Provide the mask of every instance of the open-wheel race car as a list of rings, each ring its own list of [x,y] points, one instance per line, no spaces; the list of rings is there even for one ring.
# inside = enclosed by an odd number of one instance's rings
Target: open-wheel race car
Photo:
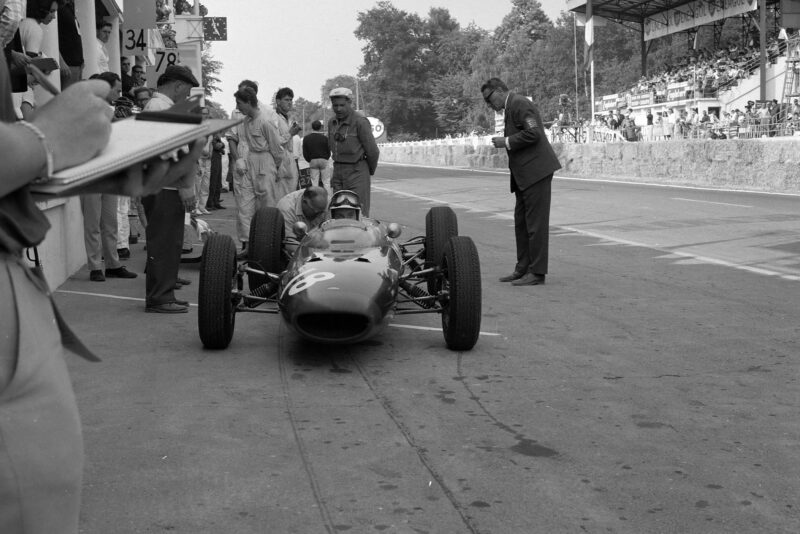
[[[275,208],[260,208],[252,219],[246,259],[238,260],[234,240],[226,234],[211,234],[205,242],[200,269],[198,325],[201,342],[208,349],[222,349],[228,347],[233,335],[236,315],[241,312],[280,313],[288,326],[302,337],[313,342],[337,344],[354,343],[375,336],[396,314],[440,313],[443,333],[448,348],[460,351],[472,349],[478,339],[481,319],[481,279],[478,252],[471,238],[459,235],[456,214],[448,206],[436,206],[426,214],[426,234],[399,243],[401,228],[396,222],[387,224],[370,218],[344,219],[331,218],[309,232],[304,223],[296,223],[293,229],[300,242],[292,254],[284,246],[285,229],[283,215]]]

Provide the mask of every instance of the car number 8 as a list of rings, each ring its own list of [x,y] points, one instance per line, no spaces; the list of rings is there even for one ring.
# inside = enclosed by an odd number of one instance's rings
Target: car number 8
[[[298,277],[293,282],[288,292],[290,296],[294,295],[305,290],[319,282],[334,278],[334,273],[328,272],[315,272],[304,277]]]

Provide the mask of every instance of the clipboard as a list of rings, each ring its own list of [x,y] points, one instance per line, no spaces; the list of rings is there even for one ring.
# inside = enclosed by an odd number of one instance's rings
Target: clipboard
[[[34,193],[49,195],[64,194],[70,190],[92,183],[110,175],[116,174],[132,166],[172,152],[196,140],[231,128],[244,120],[208,119],[199,124],[171,122],[137,121],[133,117],[112,123],[110,140],[104,149],[92,159],[76,166],[58,171],[51,176],[39,178],[32,183],[30,190]]]

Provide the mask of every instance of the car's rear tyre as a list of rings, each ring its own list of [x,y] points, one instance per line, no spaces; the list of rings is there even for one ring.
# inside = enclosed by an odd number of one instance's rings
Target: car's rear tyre
[[[273,207],[262,207],[256,211],[251,221],[247,253],[247,258],[252,267],[269,273],[278,274],[282,272],[285,266],[285,262],[282,249],[285,233],[284,218],[278,209]],[[251,291],[255,290],[268,281],[268,276],[248,272],[248,283]]]
[[[426,267],[441,267],[443,255],[447,244],[450,238],[458,235],[458,224],[455,212],[448,206],[435,206],[430,209],[426,215],[425,253]],[[428,289],[429,293],[434,293],[437,289],[438,277],[433,275],[428,278]]]
[[[481,279],[479,257],[474,243],[471,238],[464,236],[451,237],[448,242],[443,255],[442,269],[443,273],[441,280],[442,289],[448,291],[448,299],[443,303],[442,326],[445,340],[449,349],[460,351],[471,350],[478,340],[481,320]]]
[[[235,322],[235,309],[233,305],[233,296],[234,278],[236,274],[236,245],[230,236],[223,234],[211,234],[205,242],[200,265],[199,288],[198,323],[200,338],[205,347],[211,349],[225,349],[232,339]]]

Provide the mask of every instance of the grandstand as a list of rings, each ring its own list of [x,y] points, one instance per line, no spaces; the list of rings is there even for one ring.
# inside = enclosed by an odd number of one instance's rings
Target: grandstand
[[[622,113],[629,109],[638,129],[640,139],[649,140],[695,137],[703,138],[768,137],[800,133],[800,39],[796,30],[800,25],[800,1],[738,0],[658,0],[654,1],[618,0],[591,0],[591,14],[627,26],[637,26],[642,36],[642,76],[636,85],[618,93],[596,97],[594,103],[595,140],[609,140],[608,131],[619,127]],[[666,66],[659,72],[647,75],[646,60],[650,42],[668,35],[686,33],[688,43],[701,26],[714,28],[715,45],[712,50],[690,50],[674,65]],[[749,27],[759,40],[723,48],[719,42],[722,25],[732,18],[740,18],[743,27]],[[585,15],[589,6],[588,0],[566,0],[569,11]],[[768,11],[775,27],[771,29],[766,25]],[[613,135],[612,139],[624,139],[624,135]]]

